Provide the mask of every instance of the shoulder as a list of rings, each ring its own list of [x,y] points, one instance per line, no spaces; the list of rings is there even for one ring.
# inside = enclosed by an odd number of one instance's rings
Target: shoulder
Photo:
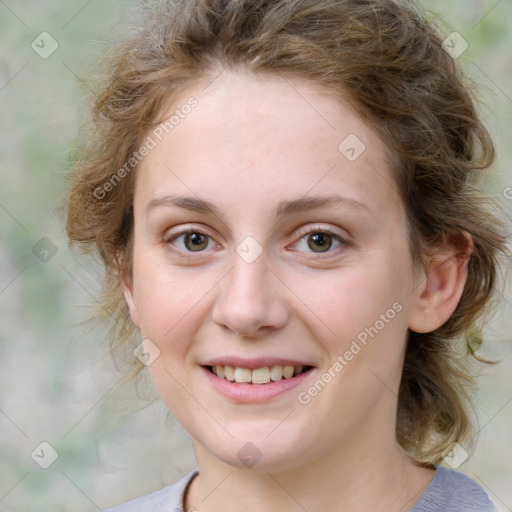
[[[450,470],[440,466],[436,468],[436,474],[424,493],[410,512],[497,512],[497,510],[482,487],[465,475],[456,471]]]
[[[183,499],[186,490],[191,481],[198,474],[197,470],[190,473],[174,484],[152,493],[135,499],[125,503],[106,510],[103,512],[159,512],[163,510],[171,512],[183,512]]]

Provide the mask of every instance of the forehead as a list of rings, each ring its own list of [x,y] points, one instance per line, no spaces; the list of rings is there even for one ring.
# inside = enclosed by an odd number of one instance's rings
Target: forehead
[[[225,71],[211,82],[193,86],[183,91],[170,102],[161,117],[164,121],[149,135],[156,143],[138,169],[136,203],[148,202],[155,194],[177,190],[200,195],[215,196],[219,201],[233,199],[234,195],[245,198],[248,202],[275,201],[291,196],[303,196],[311,192],[346,193],[377,208],[398,198],[388,165],[386,147],[377,135],[341,96],[326,88],[309,81],[279,74],[260,76],[244,72]]]

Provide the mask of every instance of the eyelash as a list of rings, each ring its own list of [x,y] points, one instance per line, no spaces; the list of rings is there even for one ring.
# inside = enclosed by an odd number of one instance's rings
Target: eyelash
[[[299,232],[299,237],[297,241],[292,244],[296,245],[302,240],[313,234],[322,234],[331,236],[333,240],[337,241],[340,245],[334,249],[330,249],[324,252],[307,251],[307,253],[312,255],[315,257],[323,257],[332,256],[336,252],[350,246],[349,242],[339,234],[328,228],[323,228],[322,226],[314,225],[302,231]]]
[[[179,253],[181,257],[198,259],[197,258],[203,256],[205,251],[188,251],[177,249],[171,244],[179,238],[188,234],[199,234],[208,237],[209,241],[213,241],[213,238],[199,229],[187,229],[171,235],[164,237],[163,242],[167,247],[175,253]],[[197,252],[197,254],[193,253]]]
[[[344,247],[349,247],[351,244],[339,234],[327,228],[323,228],[320,226],[313,226],[301,232],[297,241],[289,245],[295,245],[308,236],[314,234],[323,234],[331,236],[336,241],[340,243],[339,247],[322,252],[308,251],[309,253],[321,258],[323,254],[332,255],[332,253]],[[188,258],[196,258],[201,256],[206,250],[199,251],[186,251],[174,248],[172,245],[177,239],[188,234],[199,234],[205,236],[211,241],[214,239],[199,229],[187,229],[165,237],[163,241],[166,246],[169,246],[172,251],[178,253],[182,256]],[[195,252],[199,254],[194,255]]]

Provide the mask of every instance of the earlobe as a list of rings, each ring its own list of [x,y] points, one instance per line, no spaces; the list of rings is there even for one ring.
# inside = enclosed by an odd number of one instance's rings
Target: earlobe
[[[116,274],[120,281],[126,305],[128,306],[131,318],[136,327],[140,328],[139,316],[134,297],[133,288],[133,278],[128,275],[127,271],[123,267],[123,262],[126,255],[120,251],[115,253],[115,268]]]
[[[140,329],[140,324],[138,312],[134,297],[133,290],[133,285],[132,281],[128,278],[122,278],[122,287],[125,301],[129,309],[130,315],[134,324]]]
[[[473,249],[473,241],[471,235],[464,231],[458,240],[452,242],[445,248],[437,252],[431,259],[420,282],[415,286],[416,301],[411,312],[408,326],[410,330],[420,333],[432,332],[445,323],[454,312],[461,298],[468,275],[468,265]]]

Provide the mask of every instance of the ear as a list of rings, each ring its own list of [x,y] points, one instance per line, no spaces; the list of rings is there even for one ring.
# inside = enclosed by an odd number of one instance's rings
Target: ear
[[[121,282],[121,285],[126,303],[129,309],[130,315],[133,322],[139,329],[140,327],[139,316],[134,296],[133,289],[133,280],[130,276],[126,275],[126,272],[123,268],[123,254],[118,252],[115,256],[115,267],[117,275]]]
[[[133,292],[133,283],[131,279],[127,277],[122,277],[122,287],[125,301],[129,309],[130,315],[134,324],[140,329],[140,324],[138,311],[135,300]]]
[[[431,332],[443,325],[454,312],[461,298],[468,275],[468,265],[473,249],[473,241],[471,235],[465,231],[461,231],[459,236],[448,243],[444,248],[435,250],[420,281],[416,283],[414,292],[416,299],[409,318],[409,329],[419,333]]]

